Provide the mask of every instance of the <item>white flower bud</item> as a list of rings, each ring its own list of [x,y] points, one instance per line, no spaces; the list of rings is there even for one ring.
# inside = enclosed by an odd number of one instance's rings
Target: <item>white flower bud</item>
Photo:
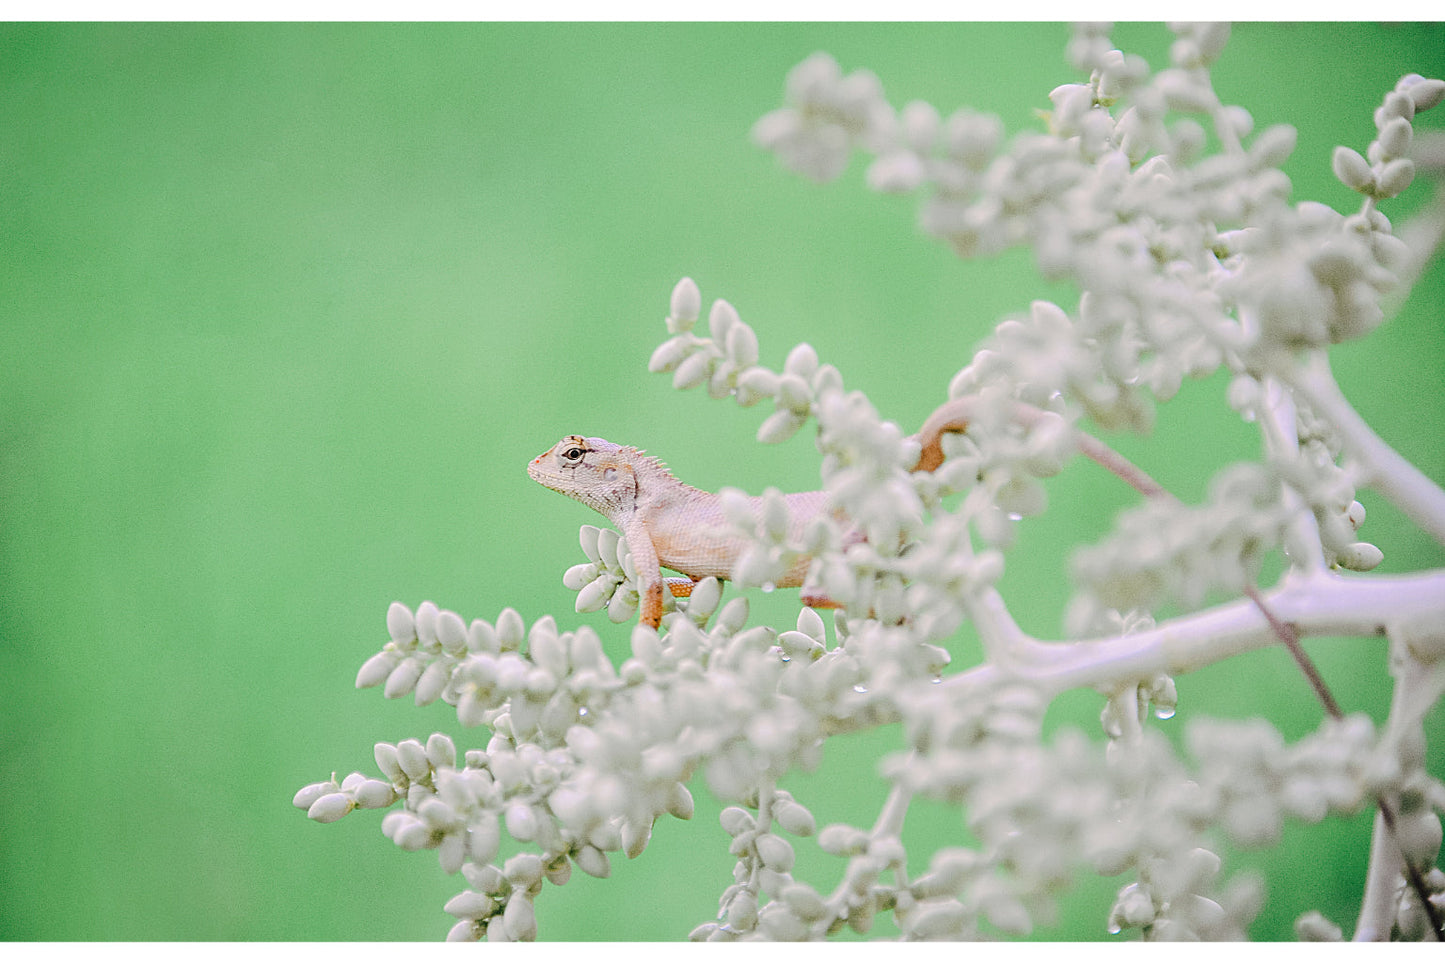
[[[402,603],[394,600],[389,606],[386,619],[389,634],[392,640],[399,645],[404,646],[414,642],[416,638],[414,617],[409,609]]]
[[[514,609],[507,607],[498,616],[496,628],[500,649],[504,651],[515,651],[519,649],[525,634],[525,625],[520,615]]]
[[[424,648],[436,642],[436,622],[439,614],[439,610],[435,603],[428,600],[421,603],[418,607],[415,614],[416,636],[419,644]]]
[[[293,798],[293,805],[300,809],[308,809],[323,796],[339,792],[339,787],[332,779],[307,785],[297,792]]]
[[[578,867],[592,877],[604,879],[610,877],[610,862],[606,853],[591,845],[583,845],[576,852],[573,857]]]
[[[743,408],[757,403],[765,398],[771,398],[777,393],[779,378],[777,374],[763,367],[751,366],[742,371],[737,377],[737,401]]]
[[[581,626],[572,633],[568,654],[569,661],[575,670],[611,670],[611,665],[604,651],[598,634],[588,626]]]
[[[721,599],[722,591],[721,581],[714,577],[709,577],[696,583],[693,588],[688,601],[688,612],[691,617],[700,622],[706,620],[716,609]]]
[[[756,894],[748,890],[742,890],[734,895],[728,903],[726,911],[726,918],[728,926],[732,929],[741,932],[751,931],[756,925],[758,917],[758,902]]]
[[[514,895],[508,902],[503,914],[503,921],[508,935],[513,941],[531,941],[535,939],[537,930],[534,907],[531,901],[520,895]]]
[[[989,923],[1006,933],[1022,936],[1032,932],[1033,923],[1028,911],[1023,902],[1014,897],[997,894],[983,903],[984,914]]]
[[[1322,915],[1318,910],[1312,910],[1300,916],[1294,924],[1295,935],[1301,942],[1339,942],[1343,940],[1342,929]]]
[[[757,439],[760,443],[767,444],[781,443],[794,435],[805,422],[805,418],[799,414],[786,409],[779,409],[771,414],[760,426],[757,433]]]
[[[433,796],[423,800],[417,808],[417,814],[434,832],[441,833],[450,832],[461,827],[462,823],[455,810],[437,796]]]
[[[813,608],[802,608],[799,613],[797,621],[797,631],[801,632],[822,644],[826,642],[826,630],[821,616]]]
[[[621,537],[617,532],[611,529],[601,529],[597,537],[597,549],[601,563],[606,569],[615,570],[620,567],[619,557]]]
[[[805,414],[811,406],[813,395],[808,382],[799,375],[788,373],[781,376],[778,383],[777,402],[780,410],[786,409],[798,414]]]
[[[413,781],[423,780],[430,775],[430,765],[427,758],[425,749],[417,739],[406,739],[399,742],[396,746],[396,753],[398,762],[405,774]]]
[[[1404,91],[1410,98],[1416,112],[1428,110],[1439,104],[1445,97],[1445,80],[1437,79],[1421,79],[1407,87]]]
[[[465,727],[472,728],[485,724],[490,707],[483,694],[478,691],[476,687],[470,685],[463,688],[458,699],[457,706],[458,721]]]
[[[1198,79],[1190,72],[1176,68],[1163,70],[1155,76],[1154,83],[1164,96],[1170,108],[1181,112],[1202,113],[1210,111],[1217,102],[1217,98],[1208,83]]]
[[[897,150],[879,157],[869,165],[866,175],[866,181],[869,189],[882,193],[906,193],[916,189],[925,181],[926,169],[918,155],[908,150]]]
[[[802,661],[811,661],[824,653],[823,644],[805,633],[790,630],[780,633],[777,640],[785,655],[790,659]]]
[[[962,934],[969,919],[969,914],[963,905],[956,900],[950,899],[927,902],[920,906],[917,911],[908,918],[906,925],[907,930],[913,937],[930,940],[957,938]]]
[[[537,834],[537,817],[532,807],[522,803],[514,803],[506,808],[504,816],[507,832],[516,840],[526,842],[535,839]]]
[[[400,662],[400,657],[394,652],[387,650],[383,650],[370,658],[364,663],[358,673],[355,684],[356,688],[369,688],[383,683]]]
[[[1409,120],[1413,119],[1415,109],[1413,100],[1407,92],[1394,91],[1386,95],[1379,112],[1376,116],[1377,127],[1383,127],[1388,120],[1398,116]]]
[[[857,828],[843,824],[831,824],[823,828],[818,835],[818,847],[831,855],[840,856],[853,856],[863,853],[868,847],[869,838],[867,833]]]
[[[1415,171],[1413,161],[1408,158],[1399,158],[1386,164],[1380,173],[1374,195],[1379,198],[1392,198],[1404,191],[1413,180]]]
[[[756,365],[759,357],[759,347],[756,335],[750,326],[735,320],[728,329],[726,341],[727,354],[734,364],[740,368]]]
[[[466,641],[466,626],[458,614],[449,610],[442,610],[438,615],[436,622],[436,637],[444,651],[454,654],[460,653],[465,647]]]
[[[464,867],[463,874],[471,888],[479,892],[494,896],[500,896],[510,891],[510,886],[501,869],[488,863],[474,864]]]
[[[389,806],[396,801],[397,796],[391,784],[381,780],[367,779],[353,792],[353,797],[358,807],[370,809],[381,808]]]
[[[712,304],[709,315],[709,329],[711,338],[717,345],[722,346],[726,344],[730,328],[740,320],[736,310],[727,300],[719,299]]]
[[[438,848],[438,860],[440,867],[445,874],[451,875],[460,870],[465,861],[467,853],[467,835],[465,829],[449,832],[441,838]]]
[[[595,563],[601,563],[599,544],[601,529],[597,526],[583,524],[579,529],[579,542],[584,554]]]
[[[515,888],[524,890],[541,881],[543,874],[543,865],[540,857],[533,853],[520,853],[508,859],[502,866],[502,874]]]
[[[780,826],[786,831],[794,835],[803,837],[812,836],[816,830],[816,822],[811,812],[805,807],[795,801],[788,800],[778,803],[774,808],[773,815]]]
[[[470,919],[461,919],[451,927],[445,938],[446,942],[475,942],[479,940],[481,935],[481,929],[475,921]]]
[[[810,385],[813,397],[821,398],[831,393],[842,391],[843,385],[841,374],[832,364],[822,364],[810,380]]]
[[[760,501],[761,534],[772,542],[781,543],[785,541],[791,517],[785,498],[779,490],[770,487],[764,491]]]
[[[819,365],[818,355],[811,345],[805,342],[797,344],[789,353],[784,364],[785,373],[795,375],[805,380],[811,379],[818,369]]]
[[[749,606],[746,599],[739,597],[729,601],[718,614],[714,622],[714,629],[730,636],[739,631],[747,622],[749,615]]]
[[[309,806],[307,813],[308,818],[323,823],[330,823],[338,820],[349,813],[356,806],[350,796],[342,792],[334,792],[322,796]]]
[[[456,764],[457,751],[453,740],[444,733],[436,732],[429,737],[425,746],[425,752],[428,760],[433,768],[453,768]]]
[[[463,920],[485,919],[495,913],[497,906],[496,900],[489,896],[469,889],[455,895],[444,906],[444,912]]]
[[[621,624],[630,620],[638,608],[639,599],[637,591],[615,591],[607,605],[609,620],[616,624]]]
[[[490,623],[480,619],[475,619],[468,628],[467,648],[470,652],[495,654],[500,651],[500,645],[493,627]]]
[[[693,345],[697,342],[689,335],[680,334],[661,343],[653,352],[648,363],[648,370],[652,373],[662,373],[674,371],[680,363],[692,353]]]
[[[346,776],[342,781],[341,786],[342,791],[349,793],[353,793],[368,778],[362,773],[357,771],[353,771]]]
[[[1353,542],[1337,553],[1336,560],[1341,567],[1353,571],[1364,572],[1371,571],[1383,561],[1383,553],[1379,548],[1372,544],[1364,542]]]
[[[715,355],[705,350],[700,350],[691,354],[678,365],[674,373],[673,387],[678,390],[687,390],[703,383],[710,375],[712,366],[717,360]]]
[[[756,851],[764,866],[777,872],[784,873],[792,869],[795,857],[794,850],[790,843],[780,837],[770,833],[763,833],[754,840]]]
[[[484,865],[491,862],[497,855],[500,848],[500,823],[494,813],[489,813],[478,818],[469,826],[467,837],[467,846],[469,855],[474,862]]]
[[[1348,187],[1360,193],[1370,193],[1375,187],[1374,176],[1366,159],[1356,151],[1346,146],[1341,145],[1336,147],[1332,156],[1332,166],[1336,177]]]
[[[1222,113],[1222,125],[1233,130],[1236,136],[1241,139],[1247,137],[1254,128],[1254,119],[1251,113],[1241,105],[1230,105],[1223,108]]]
[[[701,307],[701,298],[698,286],[690,277],[683,277],[675,286],[670,297],[670,316],[674,321],[684,323],[689,326],[699,318]]]
[[[574,592],[580,591],[586,584],[596,578],[599,573],[599,566],[595,563],[581,563],[568,568],[564,574],[563,579],[564,586]]]
[[[706,390],[709,397],[715,400],[720,400],[729,396],[733,391],[736,380],[736,374],[741,366],[730,359],[720,361],[712,370],[709,377]]]
[[[384,775],[393,782],[403,782],[408,778],[399,764],[396,747],[390,743],[380,742],[374,745],[374,758],[379,768]]]
[[[803,922],[788,908],[787,904],[780,901],[775,901],[768,904],[759,914],[758,926],[769,939],[778,942],[791,942],[803,940],[807,935],[807,929]]]
[[[1283,124],[1272,126],[1261,132],[1252,142],[1249,149],[1250,159],[1255,169],[1272,168],[1280,166],[1292,154],[1297,142],[1297,131],[1293,126]]]
[[[780,108],[769,112],[754,123],[750,133],[755,143],[766,150],[778,150],[797,133],[801,125],[799,116],[793,109]]]
[[[684,784],[676,781],[668,791],[667,805],[668,812],[676,818],[689,821],[695,813],[695,804],[692,794]]]
[[[756,826],[756,822],[753,816],[744,809],[736,806],[730,806],[723,809],[719,816],[720,823],[725,832],[732,837],[736,837],[753,830]]]
[[[1201,65],[1207,66],[1214,63],[1223,51],[1230,36],[1231,24],[1226,21],[1196,23],[1192,38],[1197,47],[1198,60]]]
[[[425,668],[425,664],[418,658],[409,658],[402,661],[387,677],[383,693],[386,699],[394,699],[411,693]]]
[[[435,701],[443,692],[450,681],[451,675],[450,665],[440,659],[428,665],[417,682],[415,688],[415,701],[418,706],[428,705]]]
[[[1403,118],[1393,118],[1379,131],[1378,142],[1383,156],[1388,159],[1400,158],[1406,156],[1409,150],[1413,136],[1413,127],[1411,123]]]
[[[962,848],[949,848],[936,851],[930,862],[930,872],[938,876],[946,892],[957,892],[968,879],[988,867],[984,858],[978,851]]]
[[[652,824],[650,818],[641,821],[627,820],[623,822],[621,830],[623,849],[629,859],[634,859],[641,855],[650,841],[652,833]]]

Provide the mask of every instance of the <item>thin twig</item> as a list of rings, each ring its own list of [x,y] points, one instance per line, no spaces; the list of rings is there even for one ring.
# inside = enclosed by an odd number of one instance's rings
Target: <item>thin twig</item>
[[[1344,719],[1343,713],[1319,671],[1300,643],[1298,633],[1294,626],[1280,619],[1266,602],[1256,587],[1250,585],[1245,588],[1244,593],[1254,604],[1265,618],[1274,634],[1284,645],[1312,687],[1317,698],[1329,716],[1336,720]]]
[[[1298,633],[1294,626],[1280,619],[1274,612],[1254,586],[1247,586],[1245,592],[1268,622],[1272,631],[1283,643],[1309,682],[1327,714],[1334,720],[1344,719],[1343,713],[1319,671],[1300,643]],[[1445,942],[1445,923],[1438,908],[1433,905],[1422,874],[1401,849],[1402,863],[1408,883],[1420,901],[1430,923],[1432,932],[1437,941]],[[1397,820],[1390,801],[1382,794],[1376,793],[1375,798],[1382,821],[1389,836],[1398,845]]]

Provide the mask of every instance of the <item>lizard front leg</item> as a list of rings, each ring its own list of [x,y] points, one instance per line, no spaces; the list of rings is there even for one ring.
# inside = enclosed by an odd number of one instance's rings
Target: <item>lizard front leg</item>
[[[635,516],[626,523],[624,530],[639,583],[640,607],[640,622],[653,628],[658,628],[663,612],[663,598],[664,584],[657,552],[646,524],[639,518]]]

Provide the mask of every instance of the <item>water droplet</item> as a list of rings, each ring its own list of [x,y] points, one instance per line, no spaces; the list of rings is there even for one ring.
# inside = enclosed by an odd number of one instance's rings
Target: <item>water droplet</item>
[[[1121,932],[1122,928],[1117,922],[1110,921],[1107,926],[1107,931],[1112,935],[1117,935]]]
[[[852,686],[853,691],[860,694],[863,694],[868,692],[867,686],[861,683],[859,683]]]
[[[941,675],[935,675],[930,678],[930,683],[936,685],[941,684],[942,680]]]
[[[765,593],[770,593],[776,590],[776,585],[771,582],[764,582],[761,587],[762,591]]]
[[[1166,720],[1173,718],[1177,712],[1174,706],[1154,706],[1154,713],[1157,719]]]
[[[585,706],[581,706],[578,710],[577,715],[580,717],[587,717],[589,714],[589,709]]]
[[[780,654],[780,660],[785,663],[791,662],[792,661],[791,657],[786,654]]]
[[[1021,521],[1023,517],[1021,514],[1014,512],[1010,512],[1006,514],[1010,521],[1017,522]]]

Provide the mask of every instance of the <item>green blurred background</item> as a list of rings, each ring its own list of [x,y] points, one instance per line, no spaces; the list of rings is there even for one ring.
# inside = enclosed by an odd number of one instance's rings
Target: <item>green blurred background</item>
[[[302,783],[373,766],[370,744],[443,730],[480,745],[442,704],[423,709],[352,688],[356,668],[384,642],[387,603],[431,599],[472,619],[506,607],[596,625],[620,660],[629,630],[573,613],[560,573],[580,558],[575,529],[595,517],[526,480],[524,463],[568,432],[646,446],[699,486],[814,488],[816,457],[806,436],[772,449],[751,440],[763,413],[678,392],[644,368],[679,276],[733,302],[761,336],[765,364],[808,340],[889,417],[912,430],[993,323],[1039,296],[1071,297],[1036,280],[1025,252],[965,264],[915,230],[912,201],[866,193],[857,163],[837,186],[819,187],[782,171],[747,138],[751,122],[779,103],[785,71],[816,49],[878,73],[895,105],[916,98],[999,113],[1011,132],[1031,127],[1054,85],[1071,81],[1060,25],[7,25],[0,28],[0,665],[5,682],[0,827],[0,936],[9,939],[439,939],[451,924],[440,905],[464,883],[382,838],[374,812],[321,827],[289,805]],[[1216,73],[1221,95],[1253,110],[1257,124],[1296,123],[1295,196],[1352,206],[1328,172],[1331,147],[1370,141],[1372,108],[1402,73],[1445,74],[1445,33],[1439,25],[1240,25]],[[613,879],[549,887],[537,910],[544,939],[676,939],[713,914],[733,861],[702,786],[695,822],[661,821],[643,859],[615,859]],[[1342,384],[1382,435],[1436,479],[1445,478],[1441,313],[1445,275],[1437,266],[1397,319],[1373,338],[1335,352]],[[1294,916],[1314,906],[1351,928],[1366,857],[1368,817],[1291,829],[1281,849],[1228,862],[1270,874],[1274,898],[1254,935],[1287,939]],[[1128,494],[1083,464],[1053,480],[1053,512],[1025,528],[1003,585],[1026,629],[1057,635],[1067,546],[1099,535]],[[1119,445],[1184,497],[1197,498],[1217,466],[1258,450],[1253,432],[1220,404],[1224,380],[1189,385],[1149,437]],[[1284,654],[1268,651],[1182,680],[1177,732],[1193,716],[1270,716],[1292,739],[1315,728],[1320,714]],[[842,741],[791,787],[823,822],[870,822],[885,791],[874,762],[898,740],[887,730]],[[1389,693],[1382,642],[1311,643],[1344,706],[1381,716]],[[1365,536],[1382,545],[1390,572],[1445,564],[1445,554],[1368,493]],[[1118,879],[1081,882],[1040,937],[1098,939]],[[958,815],[923,804],[908,831],[917,849],[963,838]],[[1160,26],[1117,29],[1115,42],[1163,65],[1169,37]],[[1097,729],[1097,695],[1061,699],[1055,718]],[[840,867],[801,844],[800,870],[829,885]],[[754,612],[786,618],[788,598],[756,598]],[[1423,199],[1422,185],[1385,210],[1397,219]],[[977,658],[973,642],[960,639],[956,666]]]

